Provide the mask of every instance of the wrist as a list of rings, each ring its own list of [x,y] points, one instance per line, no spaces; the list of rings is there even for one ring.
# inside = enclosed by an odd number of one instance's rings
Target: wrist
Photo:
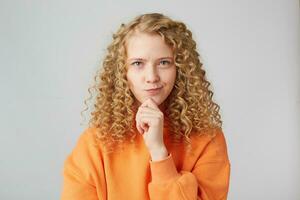
[[[150,150],[151,160],[153,161],[157,161],[162,160],[168,157],[168,155],[169,155],[167,150],[165,146],[161,146],[161,147],[156,148],[152,150]]]

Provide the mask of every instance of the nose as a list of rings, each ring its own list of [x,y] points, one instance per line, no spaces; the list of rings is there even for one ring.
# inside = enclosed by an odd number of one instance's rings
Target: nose
[[[156,66],[151,64],[152,65],[150,65],[145,68],[149,69],[144,71],[146,72],[145,75],[145,79],[147,83],[149,83],[156,82],[160,80],[159,74],[158,74]]]

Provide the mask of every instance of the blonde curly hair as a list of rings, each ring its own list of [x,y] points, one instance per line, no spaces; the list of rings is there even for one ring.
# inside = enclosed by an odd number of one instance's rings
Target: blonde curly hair
[[[134,122],[137,109],[134,106],[136,99],[129,88],[126,76],[126,51],[125,44],[128,38],[136,31],[147,33],[155,33],[160,35],[164,40],[173,50],[177,72],[175,84],[170,94],[164,102],[166,108],[164,112],[165,118],[165,123],[168,127],[170,135],[174,143],[182,142],[190,144],[190,136],[193,134],[197,135],[206,134],[213,137],[222,126],[222,122],[220,118],[219,107],[212,99],[213,93],[209,88],[210,84],[206,79],[205,72],[199,59],[199,55],[196,49],[196,43],[192,37],[191,31],[187,28],[185,24],[179,21],[175,21],[164,15],[159,13],[150,13],[137,16],[134,20],[126,24],[122,23],[118,31],[113,34],[113,40],[107,49],[107,54],[103,60],[102,67],[97,72],[94,78],[95,84],[87,90],[91,96],[83,102],[88,108],[87,101],[92,99],[91,89],[96,90],[96,98],[89,122],[89,126],[97,128],[96,139],[108,149],[116,148],[114,144],[121,144],[126,141],[133,143],[137,132]],[[89,109],[87,108],[80,113]]]

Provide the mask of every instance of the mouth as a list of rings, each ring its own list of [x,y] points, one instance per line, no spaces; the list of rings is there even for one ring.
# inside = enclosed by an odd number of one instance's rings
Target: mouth
[[[146,91],[152,91],[161,89],[163,87],[158,87],[154,88],[146,89]]]
[[[159,93],[161,91],[162,87],[158,87],[160,88],[147,89],[146,92],[151,95],[153,95]]]

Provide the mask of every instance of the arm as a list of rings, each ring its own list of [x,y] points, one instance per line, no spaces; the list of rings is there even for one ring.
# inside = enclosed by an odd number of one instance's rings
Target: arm
[[[171,153],[166,159],[155,162],[150,162],[150,164],[152,179],[148,186],[149,190],[150,199],[157,199],[188,200],[226,200],[229,186],[230,168],[230,163],[228,159],[225,139],[223,134],[219,134],[208,143],[200,157],[191,171],[182,171],[178,172],[175,165]]]
[[[67,164],[65,166],[63,174],[64,174],[63,191],[62,190],[61,200],[67,200],[69,199],[80,200],[84,199],[89,200],[98,200],[95,185],[92,184],[85,180],[84,179],[82,175],[70,164],[69,164],[67,160]]]
[[[63,186],[61,196],[61,200],[83,200],[81,199],[90,200],[95,200],[102,199],[102,196],[98,198],[98,195],[105,195],[103,187],[105,186],[104,177],[100,177],[99,173],[103,175],[103,168],[101,162],[101,157],[98,151],[96,151],[93,145],[92,132],[86,131],[80,137],[75,147],[67,158],[64,163],[63,174]],[[100,183],[96,181],[96,179],[100,180]]]

